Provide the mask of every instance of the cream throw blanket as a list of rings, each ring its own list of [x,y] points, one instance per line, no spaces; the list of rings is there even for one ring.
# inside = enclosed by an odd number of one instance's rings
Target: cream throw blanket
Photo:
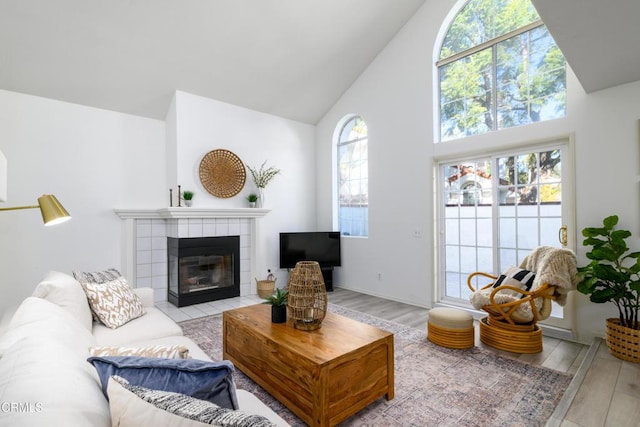
[[[536,276],[532,289],[536,289],[540,286],[545,283],[556,286],[554,294],[555,300],[559,305],[564,306],[567,301],[568,291],[575,290],[579,281],[577,273],[577,263],[575,255],[572,250],[545,246],[541,246],[536,249],[529,255],[525,258],[520,267],[535,272]]]
[[[566,303],[569,291],[576,289],[578,283],[577,268],[577,263],[575,255],[571,250],[546,246],[542,246],[537,248],[523,260],[519,267],[523,269],[535,272],[536,276],[530,291],[536,290],[545,283],[555,286],[554,294],[556,302],[563,307]],[[471,295],[470,300],[473,306],[478,309],[490,304],[489,296],[494,290],[493,286],[483,290],[478,290]],[[525,322],[533,320],[530,304],[521,304],[514,314],[514,320]],[[522,295],[510,290],[505,290],[496,292],[495,301],[499,304],[520,299]],[[535,302],[537,310],[543,310],[543,298],[537,298]],[[545,313],[539,313],[543,319],[549,316],[550,310]],[[513,284],[507,280],[504,284]]]

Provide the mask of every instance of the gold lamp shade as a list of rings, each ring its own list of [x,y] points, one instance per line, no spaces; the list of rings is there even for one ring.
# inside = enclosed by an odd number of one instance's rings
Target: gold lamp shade
[[[44,195],[38,198],[39,207],[43,218],[43,221],[46,226],[55,225],[68,221],[71,217],[70,215],[54,195]]]
[[[45,226],[56,225],[71,219],[70,215],[54,195],[47,195],[45,194],[38,198],[38,205],[24,206],[5,208],[0,208],[0,211],[4,211],[39,208],[40,209]]]

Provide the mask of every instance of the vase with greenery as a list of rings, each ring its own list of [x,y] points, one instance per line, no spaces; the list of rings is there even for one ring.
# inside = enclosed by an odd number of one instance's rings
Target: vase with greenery
[[[182,192],[182,198],[184,201],[186,206],[189,207],[192,205],[193,198],[194,196],[194,192],[186,190]]]
[[[640,308],[640,252],[631,252],[625,240],[633,235],[627,230],[616,229],[619,219],[617,214],[604,218],[602,227],[588,227],[583,229],[582,233],[585,238],[583,245],[591,248],[586,255],[590,262],[586,265],[577,269],[581,280],[577,287],[578,291],[589,296],[590,300],[595,303],[613,303],[618,311],[618,319],[607,319],[607,343],[612,353],[617,356],[627,360],[631,360],[617,354],[616,331],[621,327],[634,331],[625,334],[638,337],[636,345],[640,348],[640,325],[638,315]],[[635,350],[636,356],[634,362],[640,361],[639,356]]]
[[[257,194],[253,193],[250,193],[246,198],[249,203],[249,206],[253,208],[254,207],[255,207],[259,197]]]
[[[258,190],[258,199],[260,207],[264,207],[265,203],[264,194],[264,189],[273,178],[282,171],[274,166],[266,167],[266,161],[261,164],[259,169],[247,165],[247,168],[251,174],[253,180]]]
[[[267,297],[264,302],[265,304],[269,304],[272,306],[271,313],[273,323],[282,323],[286,322],[286,313],[288,297],[288,290],[284,288],[276,288],[275,293]]]

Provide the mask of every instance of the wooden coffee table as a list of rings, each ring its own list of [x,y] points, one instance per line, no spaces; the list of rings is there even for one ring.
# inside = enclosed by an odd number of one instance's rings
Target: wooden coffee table
[[[315,426],[334,426],[383,396],[390,400],[394,397],[394,345],[393,334],[375,327],[335,314],[328,311],[320,329],[313,331],[295,330],[290,319],[287,323],[275,324],[271,322],[270,305],[260,304],[223,312],[223,358],[232,361],[234,365],[286,406],[306,423]]]

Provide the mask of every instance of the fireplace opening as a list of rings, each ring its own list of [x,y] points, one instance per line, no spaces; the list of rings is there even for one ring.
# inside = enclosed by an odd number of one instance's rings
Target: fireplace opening
[[[240,295],[240,236],[225,236],[223,237],[186,238],[167,238],[168,269],[168,301],[179,307],[211,301],[235,297]]]

